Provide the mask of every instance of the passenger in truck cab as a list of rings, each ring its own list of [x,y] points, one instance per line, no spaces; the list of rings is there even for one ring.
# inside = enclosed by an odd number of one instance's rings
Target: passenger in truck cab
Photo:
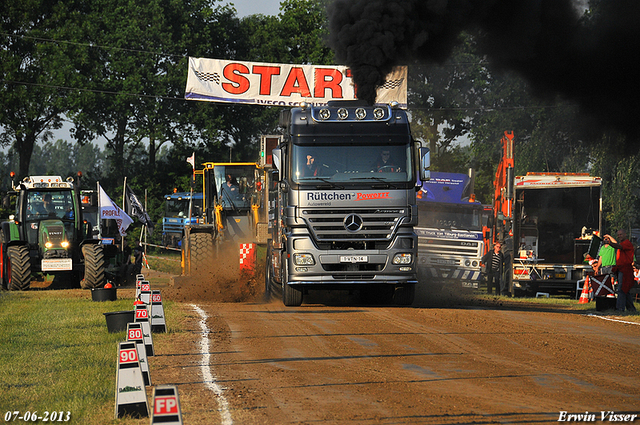
[[[391,158],[391,153],[389,149],[384,149],[380,151],[380,156],[372,166],[371,168],[371,172],[400,172],[400,168],[396,166],[394,162]]]
[[[310,154],[306,154],[306,163],[304,167],[303,168],[303,177],[314,177],[319,175],[319,170],[314,155]]]

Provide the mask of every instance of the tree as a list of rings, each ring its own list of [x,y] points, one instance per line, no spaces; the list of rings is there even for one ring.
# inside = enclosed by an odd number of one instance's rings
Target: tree
[[[61,114],[65,112],[68,106],[69,98],[73,95],[74,71],[69,59],[76,49],[73,45],[49,41],[59,39],[67,40],[67,27],[64,23],[68,10],[76,5],[74,1],[32,0],[22,1],[8,0],[0,3],[0,31],[5,35],[0,42],[0,71],[2,78],[0,85],[0,102],[3,106],[0,110],[0,125],[4,130],[0,135],[0,145],[12,147],[19,157],[18,176],[27,176],[32,153],[37,140],[50,140],[51,136],[50,130],[61,128],[62,122]]]

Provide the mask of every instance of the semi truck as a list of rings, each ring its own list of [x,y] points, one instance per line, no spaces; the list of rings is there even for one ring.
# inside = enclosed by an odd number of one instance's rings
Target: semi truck
[[[523,176],[515,176],[513,171],[515,163],[512,132],[505,132],[503,142],[503,158],[496,174],[494,202],[493,228],[491,234],[492,242],[501,241],[507,260],[507,273],[505,277],[509,283],[511,293],[515,295],[535,294],[539,292],[554,293],[568,292],[575,293],[578,281],[593,269],[584,258],[588,252],[593,258],[597,255],[602,227],[602,179],[585,173],[562,173],[530,172]]]
[[[271,211],[271,238],[268,244],[265,266],[265,282],[268,293],[280,291],[285,306],[296,306],[302,303],[305,292],[311,289],[339,289],[360,290],[360,295],[367,300],[391,302],[400,305],[410,305],[415,297],[417,240],[414,230],[418,217],[416,203],[417,177],[428,180],[429,151],[412,138],[407,113],[395,105],[369,106],[361,102],[334,101],[325,106],[305,104],[281,112],[280,123],[285,133],[272,153],[275,183],[269,186]]]
[[[480,261],[484,253],[483,224],[484,206],[475,200],[473,189],[473,172],[469,175],[460,173],[432,172],[430,180],[422,183],[422,188],[418,195],[418,225],[415,229],[418,239],[418,277],[431,290],[438,290],[444,287],[478,289],[482,277]]]
[[[164,246],[175,248],[181,248],[185,225],[197,224],[203,220],[202,214],[203,206],[203,192],[192,193],[188,192],[176,192],[165,196],[165,214],[163,218],[163,223],[162,242]]]

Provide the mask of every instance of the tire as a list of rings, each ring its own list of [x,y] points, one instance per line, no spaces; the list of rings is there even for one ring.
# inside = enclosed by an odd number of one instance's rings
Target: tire
[[[404,306],[409,306],[414,303],[416,284],[406,284],[404,285],[397,285],[393,297],[393,301],[395,305]]]
[[[189,235],[190,263],[190,270],[191,274],[204,272],[212,269],[212,265],[214,258],[215,247],[214,246],[214,242],[211,234],[207,233],[192,233]]]
[[[103,287],[106,283],[106,277],[105,270],[106,266],[103,246],[96,244],[91,244],[82,246],[82,251],[85,261],[85,267],[84,278],[81,282],[81,287],[84,289],[89,289]]]
[[[288,284],[287,281],[288,270],[287,263],[288,260],[283,255],[284,261],[283,260],[282,277],[282,301],[285,306],[299,306],[302,304],[303,296],[302,290],[294,287]]]
[[[11,246],[7,248],[8,266],[7,274],[8,278],[8,289],[12,291],[21,291],[29,289],[31,280],[31,265],[29,255],[29,251],[27,246],[22,245],[20,246]]]
[[[268,242],[265,260],[265,272],[264,270],[265,279],[264,300],[268,302],[271,300],[271,287],[273,275],[272,270],[272,249],[270,244]]]

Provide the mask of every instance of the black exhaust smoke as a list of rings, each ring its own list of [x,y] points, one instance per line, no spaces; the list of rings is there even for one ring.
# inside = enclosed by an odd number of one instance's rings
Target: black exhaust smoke
[[[376,89],[394,66],[415,63],[441,63],[449,56],[462,30],[478,30],[480,48],[498,68],[515,71],[527,79],[536,93],[559,95],[574,101],[604,124],[636,136],[640,127],[640,84],[635,72],[635,56],[640,50],[640,0],[591,0],[592,13],[584,17],[578,7],[579,0],[335,0],[329,7],[330,43],[338,61],[351,67],[359,98],[374,104]]]

